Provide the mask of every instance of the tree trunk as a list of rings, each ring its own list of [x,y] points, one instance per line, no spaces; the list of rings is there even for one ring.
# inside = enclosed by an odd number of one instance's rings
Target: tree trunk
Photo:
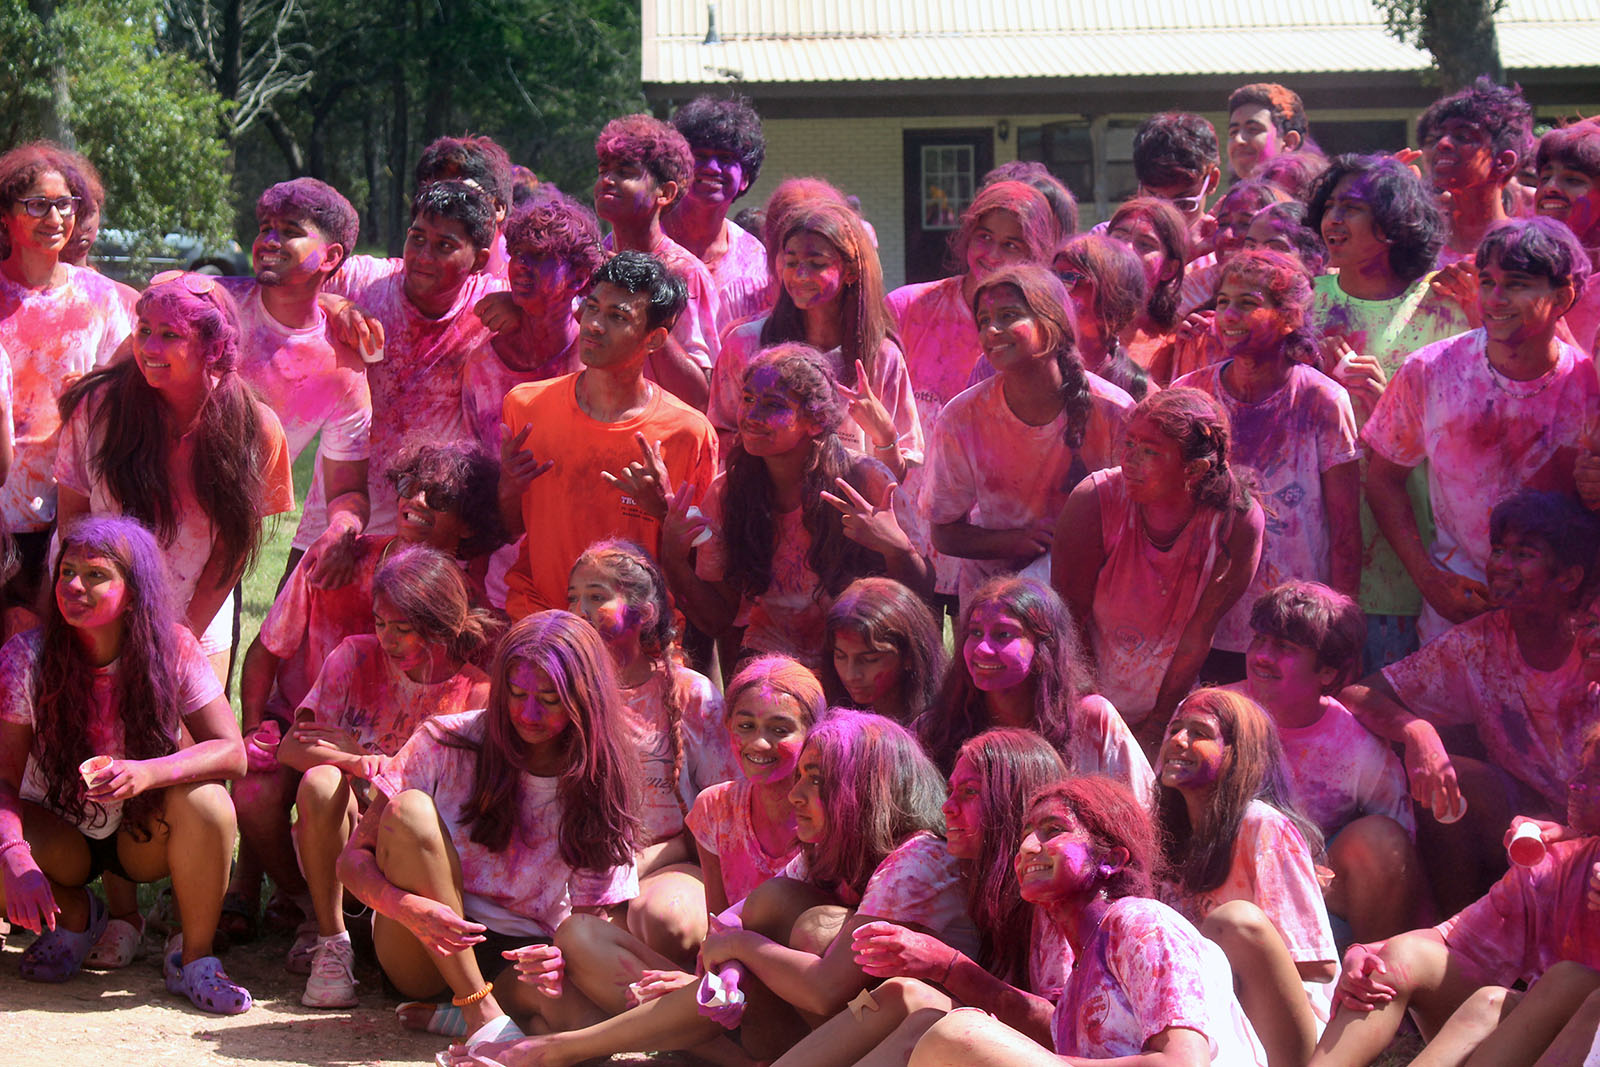
[[[392,69],[392,113],[389,133],[390,207],[389,213],[390,231],[387,236],[387,246],[391,256],[398,256],[402,252],[404,235],[409,227],[406,197],[406,183],[409,172],[409,100],[403,63],[396,62]]]
[[[57,5],[55,0],[29,0],[29,8],[41,24],[43,40],[47,41],[48,82],[50,91],[39,103],[39,125],[44,137],[71,149],[76,147],[71,121],[71,96],[63,42],[57,37],[53,23]]]
[[[267,108],[262,112],[261,121],[272,137],[284,158],[291,175],[298,176],[307,173],[306,157],[303,149],[293,132],[273,108]]]
[[[1497,83],[1504,83],[1504,73],[1499,54],[1492,0],[1431,0],[1425,7],[1421,42],[1434,57],[1444,94],[1453,92],[1468,85],[1479,75],[1487,75]]]

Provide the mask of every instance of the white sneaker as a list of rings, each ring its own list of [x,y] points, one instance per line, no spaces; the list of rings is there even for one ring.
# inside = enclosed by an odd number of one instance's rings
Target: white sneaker
[[[316,1008],[344,1008],[357,1006],[356,982],[353,972],[353,948],[349,940],[342,938],[321,943],[316,949],[306,987],[301,999],[303,1005]]]

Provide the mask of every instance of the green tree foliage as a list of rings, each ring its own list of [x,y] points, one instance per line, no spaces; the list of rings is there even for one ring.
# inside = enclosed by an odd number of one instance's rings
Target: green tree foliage
[[[107,224],[152,235],[179,229],[214,238],[231,229],[226,146],[218,137],[226,107],[190,60],[157,49],[158,7],[156,0],[63,0],[59,3],[0,0],[0,98],[15,103],[0,113],[4,147],[49,134],[71,141],[99,167],[107,187]]]
[[[1506,0],[1372,0],[1383,15],[1389,34],[1432,55],[1437,80],[1446,93],[1464,87],[1480,74],[1488,74],[1495,82],[1504,82],[1504,75],[1493,16],[1504,8]]]

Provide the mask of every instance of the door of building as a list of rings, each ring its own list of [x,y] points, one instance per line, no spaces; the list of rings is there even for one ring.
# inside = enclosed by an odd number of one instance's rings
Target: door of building
[[[986,127],[973,129],[904,130],[905,226],[905,278],[907,283],[933,280],[951,274],[947,261],[950,238],[959,227],[961,216],[974,197],[979,180],[993,167],[993,131]]]

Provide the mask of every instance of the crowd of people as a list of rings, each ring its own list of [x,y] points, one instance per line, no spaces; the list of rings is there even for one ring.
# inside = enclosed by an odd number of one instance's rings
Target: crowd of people
[[[592,211],[477,136],[440,138],[421,153],[402,257],[358,255],[359,215],[334,187],[299,177],[260,193],[251,278],[166,271],[137,292],[93,268],[103,186],[87,159],[44,141],[0,154],[0,580],[0,893],[25,980],[126,966],[155,937],[167,989],[208,1013],[241,1014],[253,998],[222,966],[228,946],[279,929],[312,1009],[393,997],[401,1026],[440,1035],[440,1064],[561,1065],[619,1052],[688,1049],[710,1063],[1340,1067],[1376,1061],[1410,1016],[1427,1043],[1416,1064],[1593,1064],[1600,979],[1600,288],[1600,121],[1574,119],[1538,135],[1521,91],[1480,79],[1420,116],[1419,147],[1324,157],[1294,91],[1253,83],[1229,96],[1226,137],[1192,113],[1150,116],[1132,144],[1138,193],[1082,234],[1074,194],[1040,163],[1008,162],[985,177],[951,233],[949,277],[886,292],[873,229],[849,194],[819,177],[786,177],[763,206],[734,212],[764,162],[760,118],[741,97],[699,97],[669,118],[618,117],[597,136]],[[268,518],[295,509],[292,462],[314,444],[313,475],[288,560],[258,559]],[[238,634],[241,575],[282,565],[282,584],[257,634]],[[357,958],[371,955],[385,988],[358,989]],[[170,893],[142,912],[137,886],[170,879]],[[224,685],[241,656],[236,710]]]

